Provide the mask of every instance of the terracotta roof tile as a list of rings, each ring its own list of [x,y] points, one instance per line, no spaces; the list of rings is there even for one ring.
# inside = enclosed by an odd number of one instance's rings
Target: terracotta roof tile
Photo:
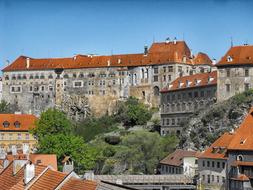
[[[96,190],[97,184],[95,181],[83,180],[75,178],[71,177],[73,178],[71,178],[59,189],[64,190],[81,190],[79,189],[86,190]]]
[[[197,57],[194,57],[193,62],[194,65],[199,65],[206,64],[212,66],[213,66],[212,63],[211,59],[209,58],[207,54],[200,52],[195,56]]]
[[[167,87],[161,90],[162,93],[165,92],[171,91],[180,90],[188,88],[194,88],[206,86],[211,85],[216,85],[217,83],[217,71],[214,71],[210,73],[202,73],[186,76],[180,77],[170,83],[169,87]]]
[[[176,166],[181,166],[183,163],[183,158],[186,157],[195,157],[197,152],[193,151],[190,151],[178,149],[177,150],[167,156],[167,157],[160,161],[160,164],[162,164]]]
[[[229,150],[253,150],[253,109],[252,107],[249,113],[244,120],[238,129],[235,131],[234,136],[230,143],[228,147]]]
[[[227,159],[227,148],[229,144],[233,137],[233,134],[228,133],[224,133],[221,137],[216,140],[212,145],[201,154],[197,157],[201,158],[205,158],[220,159]]]
[[[37,119],[34,115],[26,114],[0,114],[0,131],[27,131],[35,127],[35,122]],[[3,124],[5,121],[9,122],[9,127],[7,127],[5,128]],[[20,124],[20,128],[14,126],[15,122],[19,122]]]
[[[56,188],[65,178],[67,175],[66,173],[58,172],[59,171],[54,171],[50,169],[48,169],[45,173],[36,180],[29,189],[30,190],[52,190]]]
[[[97,56],[77,55],[73,57],[69,58],[54,58],[36,59],[24,56],[21,56],[18,58],[11,64],[3,69],[3,71],[26,70],[37,70],[60,69],[58,68],[65,69],[86,68],[109,67],[107,66],[116,67],[144,66],[146,65],[163,64],[174,62],[172,63],[178,63],[193,64],[191,58],[191,54],[189,49],[187,45],[184,41],[177,41],[176,45],[172,42],[168,43],[153,43],[149,50],[148,55],[140,54],[126,54],[106,56]],[[29,60],[29,68],[26,63],[27,57]]]
[[[248,45],[246,46],[237,46],[231,47],[228,51],[221,59],[216,66],[233,65],[249,64],[253,64],[253,46],[248,46]],[[229,62],[229,57],[233,58],[232,59],[231,58]]]

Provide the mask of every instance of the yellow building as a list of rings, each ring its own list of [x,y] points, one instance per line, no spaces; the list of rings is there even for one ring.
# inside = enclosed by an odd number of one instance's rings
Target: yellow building
[[[1,148],[8,152],[10,152],[13,147],[17,150],[21,150],[23,145],[24,144],[30,145],[29,146],[29,150],[32,150],[35,146],[37,141],[36,140],[33,136],[33,135],[29,133],[29,130],[35,127],[35,122],[37,119],[34,115],[26,114],[0,114],[0,144]]]

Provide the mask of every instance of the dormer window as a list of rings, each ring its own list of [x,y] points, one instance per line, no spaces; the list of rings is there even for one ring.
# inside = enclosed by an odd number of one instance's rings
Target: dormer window
[[[234,59],[230,56],[227,56],[227,62],[232,62],[233,60]]]
[[[19,121],[15,121],[14,124],[15,128],[20,128],[20,124],[21,125]]]
[[[10,124],[8,121],[4,121],[3,124],[4,128],[8,128]]]

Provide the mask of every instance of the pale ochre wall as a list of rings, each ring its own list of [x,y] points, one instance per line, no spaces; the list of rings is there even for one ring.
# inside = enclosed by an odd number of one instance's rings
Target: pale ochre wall
[[[6,150],[8,151],[8,147],[10,150],[12,144],[13,145],[20,145],[19,149],[20,148],[22,148],[22,144],[27,143],[25,144],[29,144],[30,149],[34,147],[36,147],[35,146],[37,142],[34,138],[33,135],[28,132],[12,132],[0,131],[0,146]],[[29,134],[29,139],[26,139],[26,134]],[[18,135],[19,134],[21,134],[21,138],[19,140]],[[3,134],[5,135],[2,135]]]

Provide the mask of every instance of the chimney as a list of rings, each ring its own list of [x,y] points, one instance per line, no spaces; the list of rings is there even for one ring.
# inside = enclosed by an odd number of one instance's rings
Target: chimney
[[[18,159],[13,161],[13,175],[14,175],[26,164],[27,160],[25,159],[26,160],[21,160],[19,157]]]
[[[27,57],[26,60],[26,68],[29,69],[30,65],[30,58]]]
[[[177,42],[177,38],[175,37],[173,41],[173,44],[176,44]]]
[[[148,53],[148,46],[146,44],[144,47],[144,55],[147,55]]]
[[[94,172],[92,171],[85,171],[84,178],[86,180],[94,180]]]
[[[74,169],[74,164],[72,160],[69,156],[66,156],[62,162],[63,164],[63,172],[65,173],[69,173],[73,171]]]
[[[168,38],[170,37],[166,38],[165,42],[167,45],[170,41],[170,38]]]
[[[25,165],[24,176],[24,183],[27,184],[35,177],[35,166],[31,161]]]
[[[76,58],[76,54],[73,58],[74,60],[75,61],[77,57]]]
[[[24,143],[22,146],[22,148],[23,154],[28,155],[29,153],[29,145]]]
[[[215,65],[216,65],[217,61],[216,63],[216,59],[212,59],[212,64]]]
[[[17,155],[17,150],[15,145],[12,145],[11,147],[12,155],[15,155],[13,156]]]
[[[107,65],[109,68],[110,64],[110,60],[107,60]]]

